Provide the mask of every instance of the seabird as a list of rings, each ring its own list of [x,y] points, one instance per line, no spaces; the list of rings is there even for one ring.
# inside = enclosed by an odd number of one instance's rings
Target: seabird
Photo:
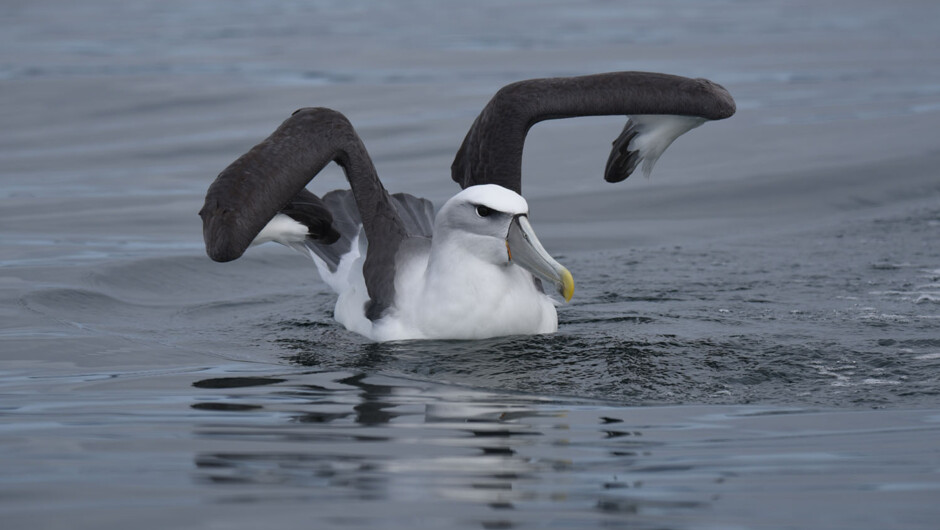
[[[452,163],[452,177],[463,189],[444,204],[436,216],[429,201],[405,194],[389,194],[381,183],[365,147],[349,121],[339,112],[325,108],[300,108],[265,139],[223,170],[211,185],[200,213],[208,256],[222,263],[239,258],[249,246],[269,241],[282,243],[312,257],[323,280],[339,295],[333,316],[347,328],[376,341],[411,339],[474,339],[505,335],[550,333],[557,330],[556,302],[546,291],[555,291],[567,302],[575,292],[572,276],[541,245],[528,219],[528,206],[521,194],[522,151],[526,134],[533,125],[543,120],[595,115],[626,115],[628,121],[613,145],[603,176],[609,182],[624,181],[639,165],[647,176],[664,150],[679,136],[707,121],[728,118],[736,111],[733,99],[723,87],[708,80],[645,72],[618,72],[575,77],[534,79],[509,84],[496,93],[473,123]],[[330,161],[342,167],[352,190],[332,191],[321,198],[306,190],[305,185]]]

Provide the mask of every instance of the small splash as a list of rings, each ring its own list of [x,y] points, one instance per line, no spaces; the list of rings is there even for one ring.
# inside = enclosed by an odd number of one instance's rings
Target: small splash
[[[931,293],[923,293],[918,296],[914,301],[916,304],[935,303],[940,303],[940,295]]]
[[[872,263],[870,267],[874,270],[896,270],[904,268],[908,268],[912,266],[911,264],[906,262],[902,263],[880,262],[878,263]]]
[[[867,378],[862,381],[862,384],[869,385],[898,385],[902,383],[899,381],[895,381],[882,379],[872,378]]]

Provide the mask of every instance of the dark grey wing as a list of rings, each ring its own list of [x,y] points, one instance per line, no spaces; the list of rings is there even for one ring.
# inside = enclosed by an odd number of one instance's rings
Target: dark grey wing
[[[463,188],[479,184],[498,184],[521,194],[521,165],[524,140],[530,127],[543,120],[598,115],[670,115],[696,117],[711,120],[725,119],[735,113],[735,104],[729,93],[721,86],[705,79],[693,79],[665,74],[641,72],[616,72],[576,77],[535,79],[510,84],[499,90],[475,120],[463,142],[452,165],[452,178]],[[623,180],[636,167],[632,160],[613,160],[608,166],[606,178],[611,181]],[[629,157],[630,149],[625,149],[632,138],[625,138],[632,132],[625,129],[613,148],[623,152],[623,157]]]
[[[367,151],[350,123],[341,113],[325,108],[306,108],[297,111],[272,134],[222,171],[209,188],[201,212],[204,238],[208,255],[215,261],[231,261],[241,256],[255,237],[275,214],[289,207],[308,182],[327,164],[334,161],[342,167],[350,184],[370,246],[364,265],[365,281],[371,300],[365,314],[371,319],[379,318],[394,301],[395,254],[407,235],[397,210],[379,179]],[[301,195],[301,199],[310,202],[310,197]]]
[[[405,227],[409,235],[427,238],[431,238],[433,233],[433,224],[435,217],[435,210],[432,202],[426,199],[417,197],[404,193],[396,193],[392,195],[395,205]]]
[[[331,228],[336,231],[337,237],[335,241],[326,241],[322,238],[308,236],[304,243],[305,247],[320,257],[331,271],[336,271],[344,255],[351,251],[353,243],[362,226],[361,217],[351,190],[335,190],[324,195],[322,202],[332,217]],[[434,215],[433,203],[425,199],[402,193],[391,194],[392,199],[406,232],[411,237],[431,238]]]

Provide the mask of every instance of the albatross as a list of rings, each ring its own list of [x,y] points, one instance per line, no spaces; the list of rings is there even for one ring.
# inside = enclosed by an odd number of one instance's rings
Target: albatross
[[[207,254],[218,263],[237,259],[251,246],[271,241],[296,249],[313,260],[321,277],[338,295],[333,317],[348,329],[376,341],[412,339],[476,339],[507,335],[553,333],[558,328],[555,293],[567,302],[574,293],[573,275],[544,249],[528,219],[529,207],[522,194],[521,173],[523,145],[528,130],[539,121],[582,116],[621,115],[628,117],[624,129],[615,140],[603,174],[607,182],[623,181],[639,167],[648,176],[659,156],[676,138],[707,121],[728,118],[735,113],[735,103],[726,89],[711,81],[650,72],[618,72],[574,77],[533,79],[512,83],[499,90],[475,119],[451,166],[451,177],[462,189],[435,213],[430,201],[406,194],[390,194],[383,186],[361,139],[343,114],[327,108],[306,108],[296,111],[269,136],[223,170],[208,189],[201,215]],[[351,189],[332,191],[320,198],[304,188],[331,161],[342,167]]]

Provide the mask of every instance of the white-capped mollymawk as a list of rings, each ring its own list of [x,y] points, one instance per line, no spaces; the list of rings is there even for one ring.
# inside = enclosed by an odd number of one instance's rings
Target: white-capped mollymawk
[[[523,143],[530,127],[542,120],[594,115],[626,115],[629,121],[614,143],[603,177],[611,183],[626,179],[640,164],[647,175],[660,155],[678,136],[707,121],[728,118],[736,108],[726,89],[707,80],[644,72],[617,72],[577,77],[536,79],[509,84],[497,92],[473,123],[452,164],[452,178],[464,189],[445,203],[436,216],[429,201],[404,194],[389,194],[380,182],[369,155],[349,121],[341,113],[325,108],[299,109],[271,135],[223,170],[209,188],[201,214],[207,253],[215,261],[237,260],[250,245],[274,240],[312,257],[322,277],[338,295],[334,317],[347,328],[376,341],[431,338],[474,339],[505,335],[550,333],[558,330],[555,304],[546,291],[549,287],[569,301],[575,288],[570,272],[545,252],[528,221],[528,204],[520,194]],[[352,189],[329,192],[321,199],[304,187],[330,161],[341,165]]]

